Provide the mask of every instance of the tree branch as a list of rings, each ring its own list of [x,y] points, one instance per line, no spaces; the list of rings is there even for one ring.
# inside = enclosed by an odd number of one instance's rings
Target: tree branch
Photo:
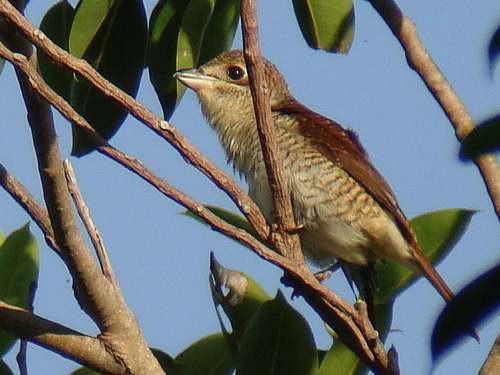
[[[0,328],[12,333],[18,337],[50,350],[61,355],[66,358],[71,359],[81,364],[98,371],[117,374],[123,371],[123,367],[116,362],[114,357],[106,351],[104,346],[99,339],[90,337],[82,334],[69,328],[43,318],[26,310],[5,303],[0,300]]]
[[[238,184],[227,174],[209,160],[190,143],[173,125],[162,119],[133,98],[105,79],[84,60],[78,59],[56,45],[40,30],[36,28],[5,0],[0,0],[0,13],[17,29],[54,61],[65,66],[79,74],[105,94],[120,103],[129,113],[172,145],[181,155],[187,161],[203,173],[232,199],[236,205],[246,217],[260,237],[265,238],[269,236],[269,227],[264,217],[256,205]]]
[[[114,361],[121,364],[122,368],[119,373],[142,374],[165,374],[145,342],[136,319],[125,303],[121,292],[102,275],[84,241],[77,225],[66,184],[62,162],[50,107],[44,99],[33,87],[28,76],[18,65],[14,64],[15,70],[27,110],[34,145],[46,204],[56,243],[62,257],[72,276],[75,295],[81,307],[93,320],[101,331],[105,346],[114,357]],[[12,27],[1,34],[2,39],[16,50],[21,50],[31,56],[33,51],[31,45],[24,39],[20,38]],[[29,62],[25,55],[12,53],[4,44],[0,43],[0,54],[13,62],[18,55],[28,68],[36,72],[36,65]]]
[[[241,13],[244,55],[249,75],[249,80],[254,106],[255,115],[265,166],[272,195],[279,237],[275,235],[271,239],[279,252],[293,260],[298,264],[307,267],[304,260],[298,235],[290,233],[297,228],[293,213],[290,192],[283,168],[281,153],[277,141],[276,133],[267,92],[268,88],[263,69],[263,61],[260,50],[259,40],[256,2],[252,0],[241,0]]]
[[[500,374],[500,333],[496,339],[485,361],[478,374],[479,375],[491,375]]]
[[[409,66],[416,71],[449,119],[454,128],[457,139],[461,142],[475,127],[475,123],[462,102],[430,56],[419,38],[415,25],[411,19],[404,15],[394,0],[368,0],[384,20],[400,43],[404,50]],[[477,157],[474,161],[480,172],[484,182],[498,218],[500,219],[500,166],[495,155],[490,154]]]
[[[114,286],[114,287],[118,289],[118,284],[104,245],[104,242],[98,230],[91,217],[82,195],[79,189],[75,173],[70,162],[66,159],[63,163],[64,170],[69,192],[72,197],[78,213],[83,223],[90,238],[97,255],[101,267],[101,271]]]
[[[46,209],[39,203],[36,200],[26,188],[8,172],[6,168],[0,163],[0,184],[13,199],[24,209],[41,230],[48,245],[58,253],[61,253],[55,241],[49,217]]]

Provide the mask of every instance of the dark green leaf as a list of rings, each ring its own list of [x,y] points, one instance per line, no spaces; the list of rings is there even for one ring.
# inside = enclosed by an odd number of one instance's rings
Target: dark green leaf
[[[240,0],[217,0],[213,14],[206,28],[203,38],[199,59],[197,65],[199,66],[204,64],[230,48],[233,42],[239,19],[240,11]]]
[[[491,39],[488,50],[489,63],[490,67],[490,71],[493,72],[496,63],[500,54],[500,25],[499,25]]]
[[[175,363],[172,369],[168,373],[174,375],[230,375],[234,370],[234,365],[231,356],[230,350],[223,333],[217,333],[205,337],[194,343],[178,355],[175,359]]]
[[[293,4],[296,17],[303,35],[310,48],[321,49],[330,52],[348,53],[353,41],[355,25],[354,9],[352,0],[293,0]]]
[[[460,158],[463,160],[473,159],[482,154],[494,152],[500,150],[500,114],[486,120],[478,125],[465,139],[462,143],[460,154]]]
[[[23,308],[28,308],[30,289],[33,282],[36,282],[38,275],[39,260],[38,247],[36,242],[29,230],[29,226],[25,225],[9,235],[0,247],[0,298],[3,302]],[[0,358],[14,345],[16,339],[14,336],[0,329]]]
[[[2,360],[0,360],[0,375],[14,375],[14,374],[7,364]]]
[[[96,372],[85,367],[81,367],[76,370],[70,373],[72,374],[69,375],[102,375],[101,373],[97,372]]]
[[[52,41],[65,50],[68,50],[68,46],[69,36],[74,15],[74,10],[70,3],[66,1],[59,1],[50,8],[44,16],[39,27]],[[68,101],[70,100],[70,94],[72,78],[72,71],[66,67],[57,64],[51,61],[41,50],[37,50],[37,56],[41,73],[45,81],[61,96]]]
[[[151,39],[151,48],[149,62],[151,80],[159,97],[166,120],[170,117],[185,90],[185,86],[173,78],[173,74],[178,70],[197,66],[200,53],[201,44],[205,30],[214,10],[216,0],[195,0],[185,1],[183,6],[179,6],[178,0],[164,2],[164,9],[159,10],[155,22],[160,26],[152,25],[154,35],[160,43],[154,44],[155,40]],[[173,36],[162,35],[166,32],[174,32]],[[167,60],[159,60],[163,55]]]
[[[444,210],[432,212],[421,215],[411,220],[411,225],[417,237],[419,245],[431,262],[435,264],[444,259],[461,237],[465,231],[470,221],[472,216],[476,211],[464,209],[448,209]],[[377,304],[384,304],[389,302],[396,296],[412,284],[419,276],[409,269],[395,262],[387,260],[383,262],[377,262],[378,287],[378,291],[375,297]]]
[[[463,288],[450,303],[448,303],[439,316],[432,333],[431,346],[432,355],[435,362],[442,358],[446,353],[466,336],[470,336],[470,332],[494,313],[500,309],[500,267],[500,263]]]
[[[150,79],[159,98],[163,111],[165,119],[169,119],[173,112],[182,93],[182,87],[172,75],[177,71],[177,41],[183,17],[189,2],[184,0],[164,0],[158,2],[152,13],[150,23],[150,37],[148,55],[148,62]]]
[[[171,356],[164,352],[159,349],[154,348],[150,348],[155,357],[158,361],[163,370],[165,370],[168,374],[168,370],[172,368],[174,364],[174,360]]]
[[[282,294],[279,291],[277,297],[273,300],[264,303],[258,311],[244,336],[239,353],[236,369],[238,375],[269,375],[274,374],[301,375],[314,374],[318,366],[318,356],[312,333],[306,320],[288,304]]]
[[[169,119],[185,90],[185,86],[173,78],[173,74],[180,69],[195,67],[221,53],[231,45],[238,20],[239,0],[165,0],[159,2],[153,10],[150,23],[150,46],[148,56],[148,62],[150,79],[160,100],[165,118]]]
[[[136,95],[143,69],[147,42],[147,24],[143,2],[139,0],[119,0],[109,1],[83,0],[77,8],[70,35],[69,46],[70,52],[85,59],[107,79],[132,96]],[[110,138],[116,133],[128,113],[120,105],[84,80],[80,77],[73,81],[71,93],[71,104],[94,128],[98,133],[106,139]],[[74,125],[73,130],[73,155],[81,156],[95,149],[82,131]]]
[[[210,279],[210,285],[215,306],[221,305],[231,324],[230,328],[225,327],[223,318],[219,314],[219,309],[217,311],[223,332],[226,334],[229,342],[235,345],[235,352],[240,345],[247,328],[253,319],[256,313],[263,304],[271,299],[265,290],[251,277],[239,271],[225,268],[217,261],[213,252],[211,256],[210,268],[211,272]]]

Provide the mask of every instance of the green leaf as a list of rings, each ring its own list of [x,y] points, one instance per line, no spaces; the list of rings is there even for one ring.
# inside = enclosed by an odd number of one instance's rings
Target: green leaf
[[[204,205],[205,208],[224,221],[240,229],[244,230],[250,234],[254,235],[252,228],[249,222],[242,216],[234,213],[230,211],[216,206],[210,205]],[[207,224],[204,220],[194,213],[187,210],[181,213],[202,223]]]
[[[322,49],[329,52],[334,52],[347,53],[352,45],[354,36],[355,22],[354,9],[352,0],[293,0],[294,11],[302,33],[306,41],[311,48],[318,49]]]
[[[197,65],[201,66],[225,51],[231,48],[234,38],[239,20],[240,10],[240,0],[217,0],[212,16],[206,28],[201,46],[199,59]]]
[[[485,153],[489,153],[497,151],[500,149],[500,114],[497,114],[481,123],[463,140],[460,152],[460,158],[463,160],[473,159]]]
[[[489,317],[500,310],[500,264],[494,267],[477,278],[460,291],[452,301],[447,304],[439,316],[433,330],[431,341],[431,349],[433,360],[436,362],[440,359],[463,339],[468,336],[470,336],[470,332]]]
[[[282,293],[278,292],[276,298],[263,304],[255,316],[244,336],[239,353],[236,369],[238,375],[269,375],[274,374],[301,375],[314,374],[318,366],[318,356],[313,336],[307,321],[287,303]]]
[[[335,340],[331,347],[326,353],[322,361],[319,369],[316,375],[362,375],[367,373],[369,369],[359,358],[356,354],[349,349],[340,339],[335,339]],[[377,329],[380,335],[380,339],[385,342],[391,327],[392,319],[393,301],[386,304],[378,304],[375,306],[377,318]]]
[[[164,30],[159,30],[159,26],[153,25],[155,35],[159,40],[163,39],[170,42],[169,44],[164,43],[155,45],[151,42],[151,52],[157,56],[149,56],[151,80],[160,99],[165,119],[169,119],[185,90],[185,86],[173,78],[173,74],[178,70],[197,66],[202,41],[205,30],[214,10],[216,0],[194,0],[184,1],[185,5],[180,7],[177,0],[164,2],[164,9],[158,10],[158,17],[154,20],[163,26]],[[166,31],[175,32],[176,39],[163,35]],[[161,55],[166,56],[170,64],[165,65],[167,62],[159,59]]]
[[[231,353],[223,333],[217,333],[205,337],[192,344],[175,358],[175,363],[172,369],[168,373],[174,375],[229,375],[233,373],[234,369],[234,365],[231,357]]]
[[[74,9],[68,1],[59,1],[48,10],[41,21],[40,28],[52,41],[65,50],[68,50],[68,46],[69,36],[74,15]],[[45,81],[61,96],[68,101],[70,100],[71,85],[73,74],[71,70],[66,67],[52,62],[44,52],[37,50],[37,56],[41,73]]]
[[[365,368],[362,362],[347,346],[337,339],[328,351],[322,361],[319,369],[316,375],[353,375],[359,373],[356,371],[360,368]]]
[[[215,307],[221,305],[231,324],[232,332],[233,333],[229,334],[230,329],[224,326],[223,319],[219,314],[219,310],[216,310],[219,316],[221,326],[230,343],[235,345],[235,351],[237,351],[242,341],[242,339],[247,329],[260,307],[271,298],[263,288],[251,277],[239,271],[225,268],[216,259],[212,252],[210,266],[211,271],[210,278],[210,284]]]
[[[169,119],[185,90],[185,86],[173,78],[173,74],[178,70],[197,66],[213,58],[229,48],[233,40],[238,19],[239,0],[162,0],[156,5],[151,15],[150,28],[150,46],[148,54],[148,62],[150,79],[160,100],[165,118]]]
[[[430,212],[419,216],[411,220],[411,225],[417,237],[418,242],[424,253],[434,265],[445,258],[464,233],[473,215],[477,211],[464,209],[446,209],[440,211]],[[413,271],[393,261],[388,260],[383,262],[377,262],[378,288],[375,298],[377,304],[384,304],[390,302],[393,298],[411,285],[420,275],[415,274]]]
[[[38,247],[35,239],[29,231],[29,224],[26,225],[15,231],[10,234],[3,243],[0,248],[0,298],[3,302],[23,308],[27,308],[29,301],[31,284],[37,281],[38,276],[39,260]],[[14,345],[16,338],[12,335],[0,329],[0,358]]]
[[[14,375],[13,371],[12,371],[6,363],[2,360],[0,360],[0,375]]]
[[[171,356],[159,349],[154,348],[150,348],[153,354],[158,361],[163,370],[167,372],[173,367],[175,361]]]
[[[116,0],[112,1],[82,0],[76,10],[74,21],[71,30],[69,43],[70,53],[81,57],[86,60],[107,79],[132,96],[136,95],[143,69],[147,43],[147,24],[143,2],[139,0]],[[73,82],[71,90],[71,104],[94,128],[104,139],[110,139],[116,132],[123,122],[127,114],[124,108],[80,77],[77,77]],[[73,145],[72,154],[76,156],[83,156],[94,149],[84,132],[74,125],[73,130]]]
[[[71,54],[78,58],[83,58],[88,48],[97,36],[106,19],[111,12],[113,4],[120,0],[80,0],[77,6],[74,16],[74,20],[71,29],[69,39],[69,49]]]
[[[500,26],[498,26],[498,27],[494,33],[490,41],[488,52],[489,64],[491,73],[492,73],[500,55]]]

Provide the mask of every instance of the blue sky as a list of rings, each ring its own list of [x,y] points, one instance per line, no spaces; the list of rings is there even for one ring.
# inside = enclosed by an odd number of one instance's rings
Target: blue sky
[[[311,50],[303,40],[295,21],[291,1],[260,1],[259,5],[262,51],[284,74],[294,95],[310,108],[356,130],[375,164],[390,183],[408,217],[439,209],[461,207],[481,210],[475,216],[463,239],[438,269],[453,290],[457,291],[470,280],[499,261],[499,231],[497,222],[476,167],[457,161],[458,145],[451,126],[416,74],[408,68],[402,49],[378,15],[366,1],[355,1],[357,22],[354,45],[347,57]],[[259,281],[272,296],[280,287],[281,272],[233,242],[178,214],[183,209],[165,198],[127,171],[99,154],[92,154],[79,160],[71,158],[85,198],[104,239],[127,301],[139,319],[148,343],[174,355],[196,340],[219,329],[208,286],[209,251],[214,251],[223,265],[246,272]],[[431,55],[469,109],[474,119],[480,121],[500,110],[500,71],[490,80],[486,55],[487,42],[500,21],[500,5],[497,0],[418,1],[399,1],[403,11],[415,21],[421,36]],[[202,202],[234,209],[228,198],[180,158],[168,145],[133,119],[128,119],[111,143],[123,151],[137,157],[168,181]],[[427,281],[420,281],[396,301],[392,333],[386,343],[397,347],[403,373],[426,374],[430,368],[429,334],[443,301]],[[0,139],[0,161],[41,200],[41,196],[29,131],[25,121],[25,113],[10,67],[6,67],[0,78],[0,108],[2,115],[2,135]],[[41,246],[41,272],[35,307],[37,314],[88,334],[96,334],[97,330],[73,300],[69,275],[57,256],[46,247],[37,228],[32,226]],[[194,93],[188,91],[171,121],[215,163],[232,173],[214,134],[203,119]],[[434,374],[472,374],[477,372],[500,328],[500,320],[496,318],[480,329],[481,345],[470,340],[440,364]],[[30,371],[34,374],[65,374],[76,368],[75,364],[30,344],[28,351]],[[0,227],[6,234],[28,221],[27,215],[4,193],[0,192]],[[321,322],[301,299],[290,302],[310,321],[319,347],[326,348],[331,344]],[[162,112],[145,73],[138,99],[156,112]],[[30,2],[27,14],[35,25],[53,1],[39,0]],[[68,157],[70,148],[69,125],[59,118],[57,123],[63,156]],[[350,300],[353,296],[343,278],[334,276],[326,285]],[[6,359],[15,368],[15,349]],[[242,47],[239,34],[233,47]],[[147,0],[146,5],[150,11],[155,2]]]

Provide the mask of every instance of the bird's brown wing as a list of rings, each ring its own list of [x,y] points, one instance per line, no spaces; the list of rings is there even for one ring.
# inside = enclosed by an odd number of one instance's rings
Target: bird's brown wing
[[[344,128],[339,124],[325,117],[311,111],[303,105],[292,99],[287,103],[272,109],[285,115],[291,116],[299,122],[299,132],[305,137],[309,138],[311,143],[317,146],[322,154],[336,164],[340,166],[353,178],[385,209],[393,215],[402,234],[409,244],[414,257],[414,266],[418,268],[448,302],[454,297],[453,293],[424,254],[418,244],[415,236],[407,220],[399,206],[395,196],[388,184],[380,173],[376,170],[354,132]]]
[[[415,243],[415,237],[410,228],[407,220],[399,206],[394,193],[382,175],[373,166],[366,152],[360,143],[357,136],[353,131],[344,128],[336,122],[314,112],[295,100],[290,100],[285,104],[271,108],[275,111],[292,117],[298,121],[300,133],[314,144],[322,154],[336,164],[340,166],[353,178],[385,209],[393,215],[405,239],[411,244]]]

